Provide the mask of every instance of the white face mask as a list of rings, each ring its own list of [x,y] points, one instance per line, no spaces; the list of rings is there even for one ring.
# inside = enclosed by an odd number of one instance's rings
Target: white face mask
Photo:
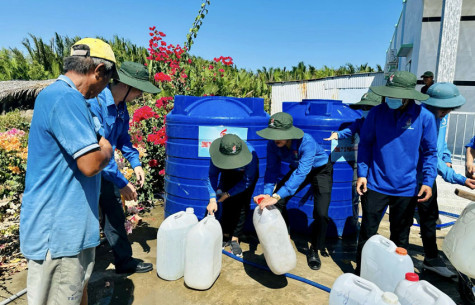
[[[385,101],[389,108],[393,109],[397,109],[401,107],[403,104],[402,99],[398,98],[391,98],[387,97],[386,96]]]
[[[364,111],[363,109],[362,113],[362,117],[365,118],[366,118],[369,112],[369,110]]]

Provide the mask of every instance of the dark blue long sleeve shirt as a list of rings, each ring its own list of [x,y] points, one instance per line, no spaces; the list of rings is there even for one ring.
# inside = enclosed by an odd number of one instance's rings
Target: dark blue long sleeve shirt
[[[417,166],[420,156],[422,165],[423,184],[432,187],[437,174],[437,133],[434,115],[426,109],[411,102],[403,112],[391,109],[385,104],[374,107],[369,113],[361,130],[358,157],[358,177],[367,177],[369,189],[388,195],[410,197],[417,195],[418,191],[417,174]]]
[[[344,129],[339,131],[337,131],[338,137],[338,139],[343,139],[351,137],[356,134],[359,134],[365,120],[364,116],[360,118],[355,120],[351,125]]]

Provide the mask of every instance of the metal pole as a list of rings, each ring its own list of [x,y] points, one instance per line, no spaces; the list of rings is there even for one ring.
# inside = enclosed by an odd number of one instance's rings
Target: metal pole
[[[23,289],[23,290],[19,292],[14,295],[13,295],[7,299],[1,302],[0,305],[4,305],[8,304],[14,300],[20,297],[26,293],[27,292],[27,288]]]

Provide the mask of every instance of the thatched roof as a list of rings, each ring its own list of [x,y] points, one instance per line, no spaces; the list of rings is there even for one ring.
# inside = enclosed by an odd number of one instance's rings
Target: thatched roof
[[[55,81],[57,79],[49,79],[51,80],[29,81],[18,80],[12,81],[0,81],[0,112],[4,112],[16,108],[28,109],[32,109],[34,104],[34,100],[41,90]]]

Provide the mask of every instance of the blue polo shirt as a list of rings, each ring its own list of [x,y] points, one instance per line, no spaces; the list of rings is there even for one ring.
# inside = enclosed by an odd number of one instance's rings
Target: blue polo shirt
[[[475,149],[475,135],[470,141],[470,142],[465,145],[466,148],[471,147],[469,148]]]
[[[267,165],[264,180],[264,194],[272,195],[277,179],[280,174],[282,160],[289,163],[291,168],[296,169],[291,175],[284,185],[277,191],[278,195],[283,198],[294,195],[298,188],[303,182],[312,169],[325,165],[328,161],[329,157],[322,147],[318,144],[310,134],[304,133],[303,138],[298,140],[292,140],[290,150],[285,146],[281,148],[277,147],[274,141],[270,140],[267,145]]]
[[[52,258],[77,255],[80,251],[99,245],[98,205],[100,186],[100,175],[86,177],[77,167],[76,159],[81,156],[99,147],[92,117],[83,96],[76,88],[70,79],[62,74],[57,81],[41,91],[36,100],[29,136],[26,182],[20,215],[20,248],[26,258],[36,260],[44,260],[49,249]]]
[[[361,130],[358,157],[358,177],[366,177],[368,181],[367,187],[373,190],[388,195],[410,197],[417,195],[418,191],[417,174],[417,166],[420,156],[422,165],[423,184],[432,187],[437,174],[437,133],[434,115],[426,109],[411,102],[404,112],[391,109],[385,104],[378,105],[370,111]]]
[[[131,144],[129,132],[129,116],[125,101],[116,106],[111,92],[109,88],[106,88],[95,98],[87,100],[91,110],[98,119],[102,127],[103,136],[109,141],[113,149],[117,149],[121,151],[124,157],[129,161],[132,168],[134,168],[141,165],[138,151]],[[128,181],[120,171],[114,158],[111,158],[110,163],[102,170],[102,177],[116,185],[120,189],[127,185]]]
[[[366,118],[362,117],[358,119],[351,123],[351,125],[344,129],[339,131],[337,131],[338,137],[339,139],[343,139],[351,137],[356,134],[359,134],[365,119]]]
[[[240,181],[229,190],[225,190],[232,196],[236,195],[242,192],[251,187],[257,178],[258,172],[258,157],[256,152],[252,145],[246,142],[247,146],[249,150],[252,154],[252,161],[244,167],[233,169],[236,173],[242,173],[243,177]],[[223,170],[215,166],[210,159],[209,176],[207,182],[207,186],[210,198],[216,198],[216,191],[222,188],[221,183],[220,176]]]

